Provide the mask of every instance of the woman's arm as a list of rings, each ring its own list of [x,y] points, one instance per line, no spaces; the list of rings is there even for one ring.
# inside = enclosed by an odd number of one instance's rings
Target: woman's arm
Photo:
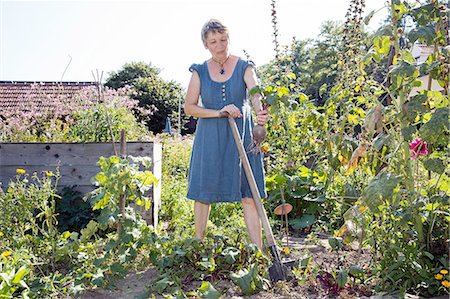
[[[254,110],[255,110],[257,119],[257,123],[260,125],[265,125],[268,121],[270,117],[269,113],[267,109],[263,109],[261,102],[262,96],[260,93],[255,93],[251,98],[252,105]],[[257,86],[258,83],[256,73],[253,67],[249,66],[246,70],[244,76],[244,80],[248,90],[250,91],[253,87]]]
[[[192,116],[200,118],[216,118],[221,117],[221,112],[226,112],[234,118],[242,117],[240,110],[234,105],[228,105],[224,107],[220,110],[207,109],[199,106],[198,104],[200,95],[200,79],[198,73],[195,71],[193,71],[188,87],[185,101],[184,108],[186,115]]]
[[[200,94],[200,79],[198,73],[195,71],[193,71],[188,87],[185,100],[184,108],[186,115],[192,116],[200,118],[210,118],[219,117],[219,111],[217,110],[208,109],[201,107],[198,105]]]

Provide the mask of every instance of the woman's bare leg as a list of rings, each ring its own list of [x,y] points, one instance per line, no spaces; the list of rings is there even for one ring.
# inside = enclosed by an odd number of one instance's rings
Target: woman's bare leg
[[[197,238],[201,240],[204,238],[210,210],[210,205],[206,203],[195,201],[194,208],[195,233]]]
[[[253,198],[242,198],[242,202],[244,214],[244,218],[252,243],[256,244],[261,251],[262,249],[262,232],[261,223]]]

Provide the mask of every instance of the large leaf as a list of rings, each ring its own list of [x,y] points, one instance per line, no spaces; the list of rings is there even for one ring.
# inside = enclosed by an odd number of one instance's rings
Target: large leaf
[[[417,95],[416,95],[410,100],[406,103],[405,104],[403,111],[404,111],[406,116],[410,122],[415,122],[417,115],[421,115],[424,113],[429,112],[429,110],[426,105],[427,101],[428,98],[426,94],[419,94]]]
[[[88,240],[95,234],[98,229],[98,223],[92,220],[87,224],[87,226],[81,230],[81,236],[80,241],[83,242],[87,241]]]
[[[430,26],[422,26],[414,28],[408,33],[408,38],[411,43],[415,43],[418,39],[420,42],[424,42],[428,45],[432,44],[435,37],[436,37],[435,30],[433,25],[428,25]]]
[[[221,295],[221,293],[214,288],[213,285],[208,282],[203,282],[199,289],[201,296],[201,298],[214,299],[219,299]]]
[[[316,219],[314,215],[306,214],[302,216],[289,221],[289,224],[296,229],[302,229],[307,227],[315,223],[316,221]]]
[[[361,199],[361,204],[365,206],[369,207],[372,212],[376,212],[378,207],[381,203],[381,199],[389,200],[392,198],[394,189],[396,188],[398,184],[401,180],[401,176],[395,176],[395,175],[385,171],[381,171],[376,177],[374,177],[367,187],[363,191]]]
[[[423,164],[426,169],[430,171],[432,171],[439,174],[443,174],[445,172],[445,168],[446,168],[443,161],[440,159],[436,158],[433,158],[423,161]]]
[[[433,114],[430,120],[422,126],[419,130],[420,138],[421,136],[424,140],[433,145],[440,145],[447,146],[449,138],[449,108],[438,108]]]
[[[254,294],[257,290],[257,286],[256,281],[258,278],[258,269],[256,265],[253,265],[250,269],[250,270],[245,269],[241,269],[238,273],[231,273],[230,276],[231,280],[237,285],[238,285],[244,294],[244,295],[248,296]]]
[[[405,127],[401,129],[401,133],[403,137],[406,141],[410,141],[412,140],[414,136],[412,136],[416,133],[417,129],[416,126],[412,125],[411,126]]]

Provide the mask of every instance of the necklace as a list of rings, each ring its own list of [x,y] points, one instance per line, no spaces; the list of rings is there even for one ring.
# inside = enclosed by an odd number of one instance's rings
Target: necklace
[[[220,65],[220,72],[218,72],[222,75],[226,74],[225,73],[224,65],[227,61],[231,55],[228,55],[227,57],[222,63],[213,58],[212,56],[212,60],[215,62]]]

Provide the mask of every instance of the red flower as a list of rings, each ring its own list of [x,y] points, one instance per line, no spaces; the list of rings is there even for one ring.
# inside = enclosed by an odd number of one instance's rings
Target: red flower
[[[427,155],[428,153],[427,147],[427,143],[420,138],[417,138],[412,141],[411,141],[409,145],[410,145],[409,148],[411,152],[411,159],[414,160],[418,158],[419,156],[423,155]]]

